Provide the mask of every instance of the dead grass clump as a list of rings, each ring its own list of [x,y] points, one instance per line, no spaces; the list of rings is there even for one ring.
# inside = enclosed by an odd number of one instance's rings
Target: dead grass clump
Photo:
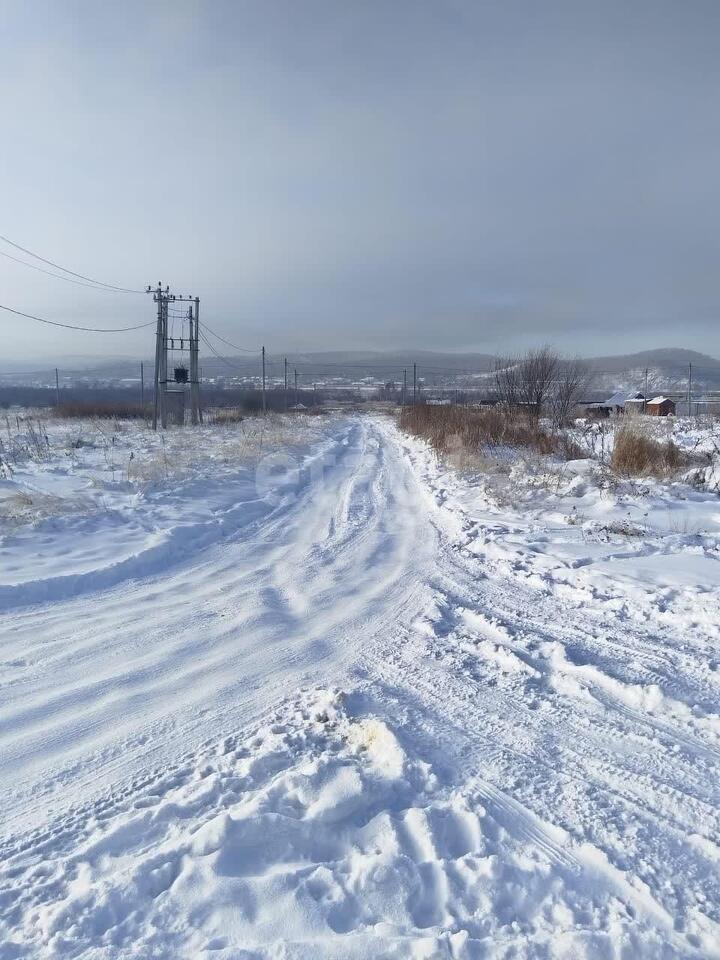
[[[526,448],[542,455],[558,455],[566,459],[577,459],[585,456],[581,448],[565,435],[550,433],[529,418],[516,411],[512,411],[496,406],[482,409],[450,406],[422,405],[402,408],[399,419],[400,426],[408,432],[424,438],[441,454],[456,452],[461,448],[473,451],[490,451],[505,447]]]
[[[232,408],[217,408],[212,411],[211,422],[215,424],[228,426],[243,422],[247,416],[239,407]]]
[[[62,403],[55,411],[56,416],[66,419],[88,418],[109,419],[143,419],[149,417],[149,408],[145,407],[138,403],[134,403],[114,401],[100,401],[84,402],[78,401]]]
[[[677,473],[685,464],[686,458],[675,443],[671,440],[660,442],[645,434],[640,426],[633,424],[625,424],[616,431],[610,466],[618,473],[627,476],[644,476],[667,477]]]

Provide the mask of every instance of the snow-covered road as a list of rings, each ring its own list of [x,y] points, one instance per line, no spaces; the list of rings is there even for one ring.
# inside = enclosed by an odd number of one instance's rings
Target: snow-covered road
[[[0,732],[3,821],[0,956],[177,957],[720,957],[720,686],[716,641],[700,625],[645,610],[640,618],[579,584],[575,597],[499,560],[493,521],[468,508],[459,478],[452,481],[422,444],[401,435],[389,420],[364,416],[336,420],[291,464],[266,458],[258,474],[225,472],[215,483],[186,481],[149,498],[124,520],[143,529],[142,547],[110,563],[92,563],[98,545],[69,537],[67,563],[43,563],[20,536],[3,551]],[[79,523],[73,518],[44,532],[42,551],[61,555],[63,537]]]
[[[214,491],[193,483],[173,497],[172,536],[121,563],[70,577],[60,575],[5,588],[2,659],[6,664],[0,722],[3,749],[0,773],[11,797],[5,811],[11,826],[62,807],[97,787],[176,758],[204,739],[238,729],[267,710],[301,682],[325,682],[337,676],[376,639],[393,640],[397,623],[417,609],[438,536],[418,507],[416,488],[396,446],[382,442],[382,434],[358,420],[347,423],[300,461],[266,460],[266,476],[258,484],[243,471],[235,485],[228,477]],[[184,494],[191,514],[198,510],[191,498],[205,499],[203,514],[186,521]],[[158,504],[164,518],[170,513],[165,495]],[[54,570],[65,569],[60,557]],[[113,587],[98,591],[109,580]]]

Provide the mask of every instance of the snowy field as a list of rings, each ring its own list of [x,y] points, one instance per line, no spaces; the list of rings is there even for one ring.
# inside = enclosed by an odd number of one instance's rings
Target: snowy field
[[[618,960],[720,957],[720,502],[711,473],[690,483],[620,480],[594,459],[557,464],[519,459],[501,469],[469,463],[459,473],[383,417],[367,416],[276,418],[154,435],[141,426],[85,422],[7,423],[0,488],[0,783],[0,959],[73,957],[241,960],[320,958],[545,958]],[[678,431],[687,449],[713,449],[714,430]]]

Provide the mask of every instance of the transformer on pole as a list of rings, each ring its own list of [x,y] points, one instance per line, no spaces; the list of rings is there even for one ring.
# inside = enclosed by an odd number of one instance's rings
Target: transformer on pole
[[[189,387],[191,424],[202,423],[199,382],[199,297],[187,297],[171,294],[168,285],[164,289],[159,282],[156,288],[147,288],[157,306],[157,317],[154,386],[153,429],[157,429],[158,419],[163,429],[167,427],[169,414],[176,423],[185,423],[185,397]],[[187,354],[189,359],[189,371],[183,360],[183,354]],[[185,323],[189,332],[185,336]],[[178,327],[179,336],[176,335],[176,323]],[[173,363],[168,362],[172,353]]]

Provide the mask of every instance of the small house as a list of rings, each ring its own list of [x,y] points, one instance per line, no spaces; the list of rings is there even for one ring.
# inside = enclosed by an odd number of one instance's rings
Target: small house
[[[643,413],[646,401],[643,394],[639,392],[630,393],[622,392],[618,392],[608,399],[603,405],[609,408],[614,414],[619,415],[630,413]]]
[[[647,402],[647,411],[648,415],[657,416],[663,416],[674,415],[676,411],[676,404],[672,399],[662,396],[658,396]]]

